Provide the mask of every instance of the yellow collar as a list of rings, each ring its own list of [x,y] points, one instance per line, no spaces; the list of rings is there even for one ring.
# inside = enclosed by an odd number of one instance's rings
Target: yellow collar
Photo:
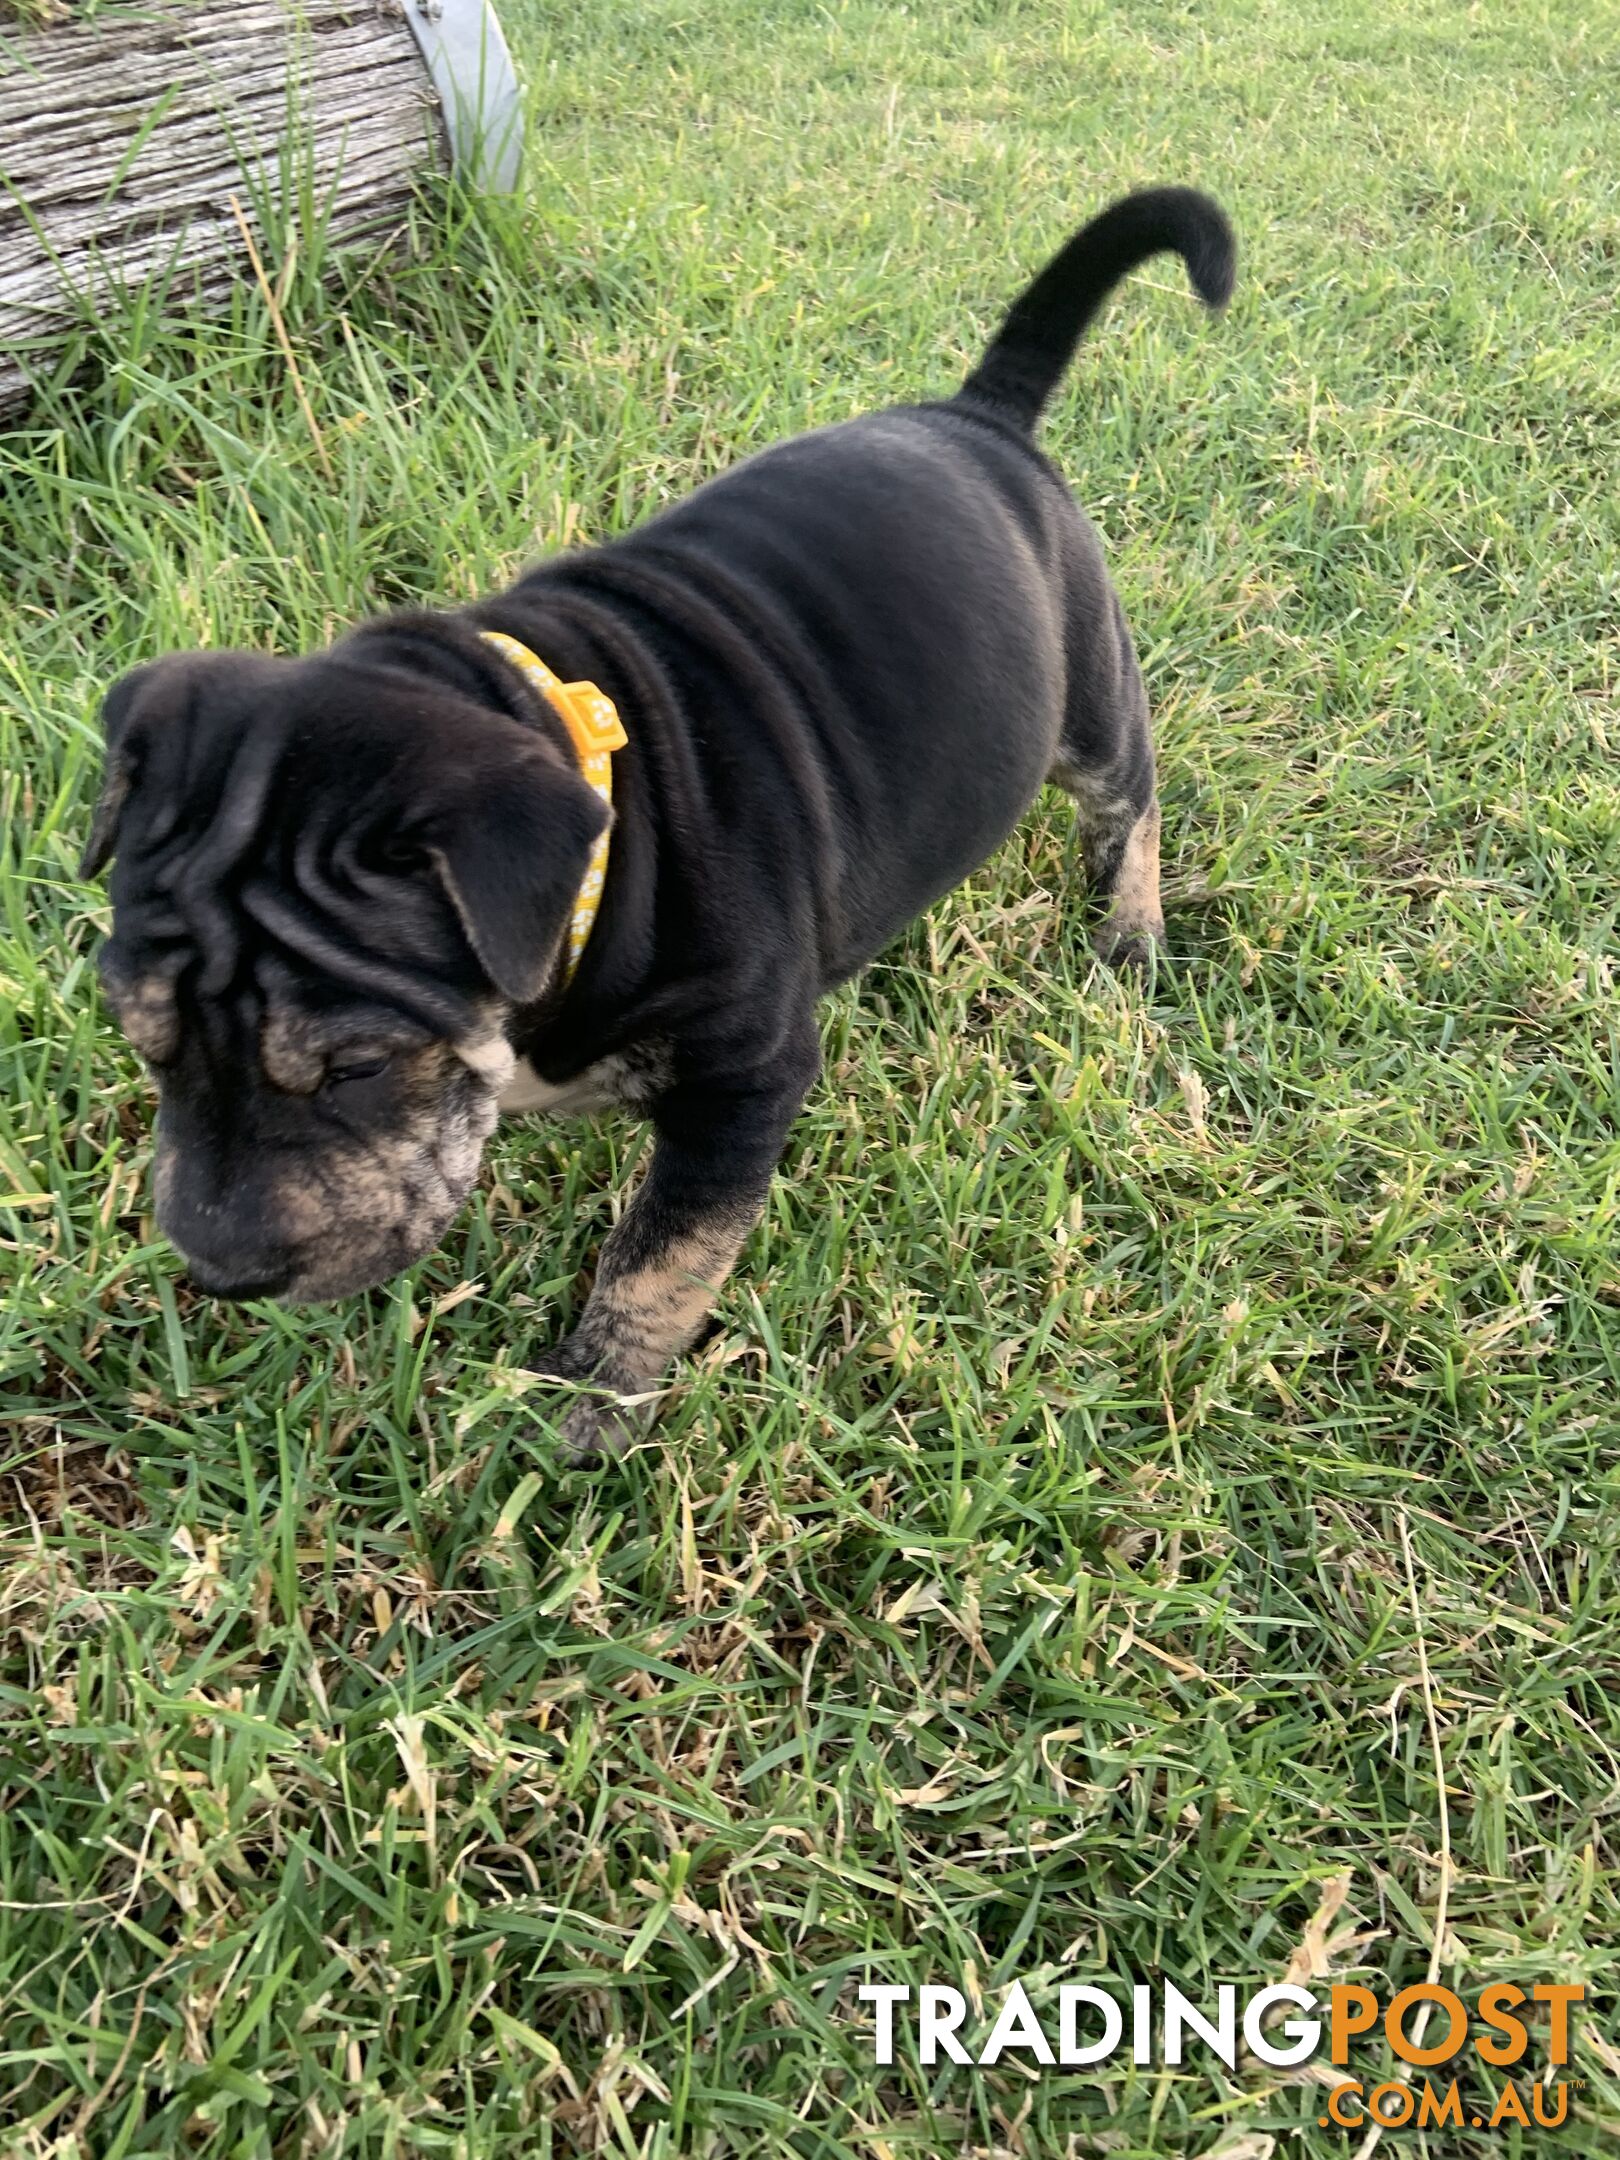
[[[485,631],[480,634],[510,660],[565,725],[578,754],[582,775],[611,811],[613,799],[612,752],[625,746],[628,738],[613,704],[593,682],[564,683],[525,645],[505,632]],[[611,821],[595,844],[576,902],[569,930],[565,982],[572,979],[593,926],[604,889],[610,842]]]

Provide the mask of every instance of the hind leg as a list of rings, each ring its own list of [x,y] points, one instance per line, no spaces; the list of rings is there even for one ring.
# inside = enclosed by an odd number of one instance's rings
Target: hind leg
[[[1111,910],[1092,937],[1097,956],[1116,969],[1146,968],[1155,947],[1162,954],[1167,943],[1159,893],[1160,810],[1155,799],[1111,843],[1117,864],[1111,884],[1094,878],[1094,889],[1110,893]]]
[[[1073,797],[1082,856],[1091,892],[1111,900],[1111,910],[1092,938],[1099,957],[1115,968],[1146,966],[1152,948],[1164,946],[1165,930],[1159,891],[1160,814],[1155,791],[1154,763],[1145,690],[1128,643],[1120,649],[1106,700],[1090,699],[1067,722],[1049,777]]]

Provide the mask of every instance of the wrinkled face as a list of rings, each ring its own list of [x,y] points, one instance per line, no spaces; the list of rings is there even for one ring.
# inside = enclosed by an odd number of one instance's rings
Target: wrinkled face
[[[185,655],[136,672],[108,697],[108,778],[86,859],[92,871],[116,848],[113,931],[101,957],[107,999],[158,1084],[155,1196],[158,1221],[201,1287],[226,1297],[338,1298],[388,1278],[438,1241],[470,1188],[511,1062],[505,1021],[555,980],[566,917],[605,814],[549,731],[465,631],[450,644],[382,626],[310,661],[280,661],[238,654]]]
[[[397,1009],[341,999],[324,1006],[309,982],[262,980],[230,1016],[187,1014],[154,977],[137,978],[126,995],[114,952],[103,979],[131,1040],[172,1052],[148,1060],[159,1091],[154,1180],[156,1218],[201,1288],[226,1297],[270,1296],[294,1302],[339,1298],[384,1280],[428,1251],[444,1233],[476,1177],[483,1142],[495,1123],[497,1092],[510,1057],[497,1030],[462,1042],[444,1039]]]

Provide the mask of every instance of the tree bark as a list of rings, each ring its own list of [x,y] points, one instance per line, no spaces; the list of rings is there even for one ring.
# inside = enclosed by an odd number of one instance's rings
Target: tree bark
[[[215,294],[251,272],[229,198],[236,194],[253,229],[302,207],[332,244],[379,232],[401,215],[423,170],[446,161],[442,121],[413,36],[394,0],[158,0],[71,25],[25,33],[0,23],[0,414],[21,407],[69,328],[105,308],[114,291],[160,277],[175,295]]]

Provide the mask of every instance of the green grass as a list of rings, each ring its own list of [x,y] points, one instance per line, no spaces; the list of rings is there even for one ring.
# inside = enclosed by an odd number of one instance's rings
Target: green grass
[[[1586,1981],[1566,2130],[1391,2136],[1386,2152],[1590,2155],[1620,2149],[1616,2020],[1620,1439],[1616,955],[1620,366],[1613,0],[1164,4],[504,0],[533,105],[527,193],[510,215],[425,205],[416,256],[322,267],[310,234],[287,272],[287,314],[338,485],[326,485],[257,296],[202,325],[138,307],[0,443],[0,1061],[5,1099],[0,1778],[0,2151],[46,2156],[1016,2155],[1338,2155],[1360,2143],[1316,2127],[1322,2091],[1251,2064],[1052,2073],[873,2067],[864,1980],[963,1983],[993,2011],[1014,1974],[1048,2003],[1061,1979],[1279,1980],[1335,1878],[1349,1877],[1331,1969],[1388,1988],[1427,1971],[1444,1873],[1428,1671],[1451,1851],[1442,1978]],[[1159,713],[1173,971],[1133,988],[1089,965],[1064,801],[1043,802],[1000,856],[825,1011],[827,1067],[707,1352],[678,1376],[656,1442],[600,1474],[558,1468],[548,1399],[520,1388],[524,1358],[564,1320],[643,1143],[634,1126],[511,1124],[445,1247],[392,1287],[333,1311],[225,1310],[190,1294],[147,1217],[148,1091],[97,999],[90,957],[107,905],[73,870],[97,768],[96,699],[121,668],[176,644],[308,647],[388,602],[465,599],[562,541],[606,537],[773,437],[955,382],[1025,273],[1122,185],[1188,178],[1228,203],[1245,247],[1238,299],[1210,326],[1163,264],[1137,278],[1081,359],[1048,436],[1104,532]]]

